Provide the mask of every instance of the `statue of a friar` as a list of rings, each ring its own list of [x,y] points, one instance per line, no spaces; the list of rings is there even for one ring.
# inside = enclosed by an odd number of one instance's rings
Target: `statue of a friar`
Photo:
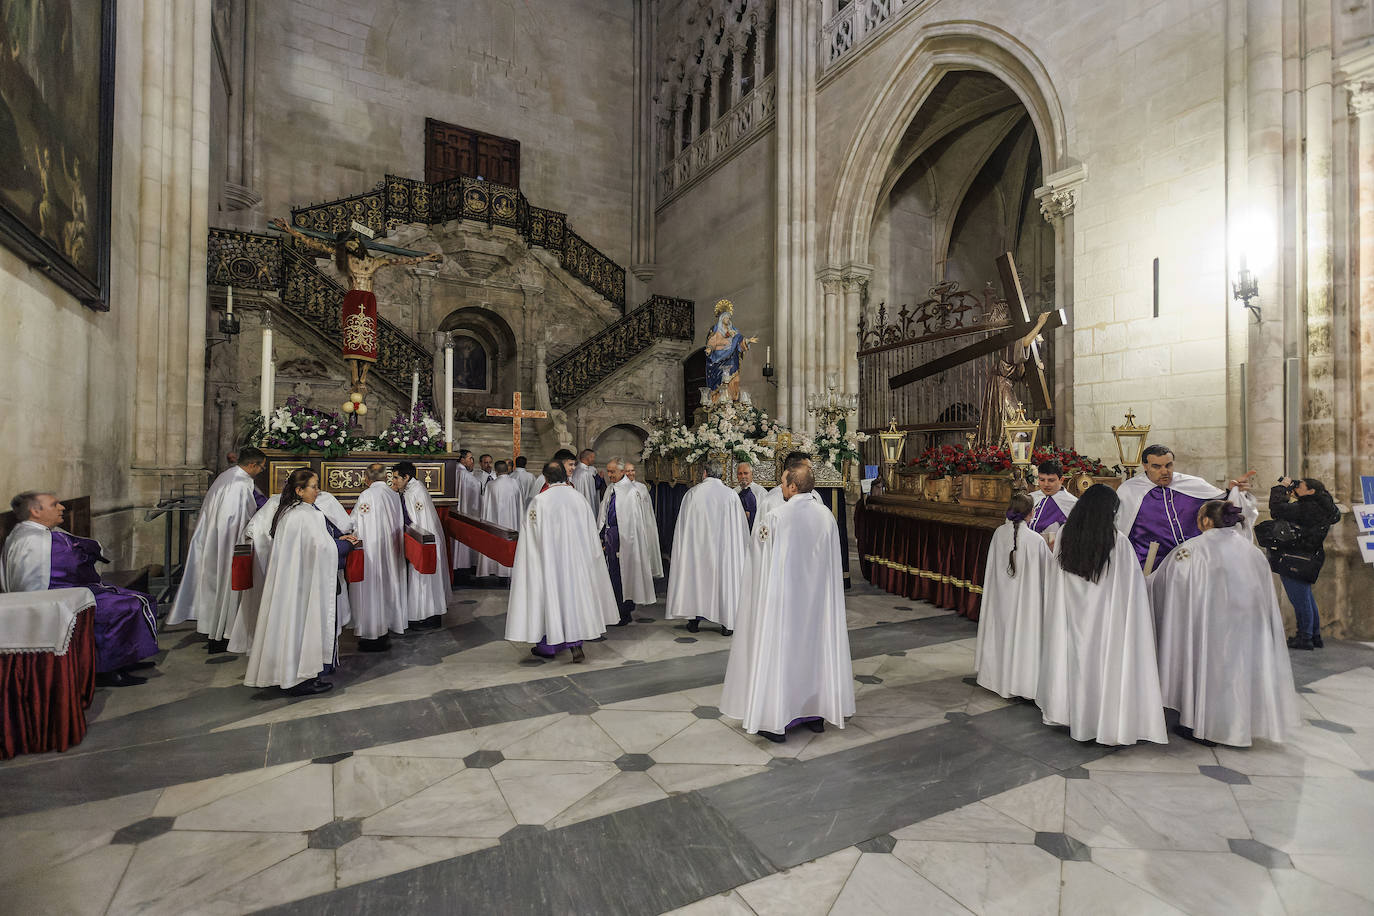
[[[425,254],[382,244],[366,238],[355,229],[346,230],[334,236],[299,230],[279,217],[271,221],[272,226],[289,234],[310,249],[333,257],[337,268],[348,276],[350,285],[342,307],[341,324],[343,349],[341,355],[350,362],[353,393],[365,394],[367,375],[371,365],[377,361],[379,349],[376,297],[373,291],[373,277],[379,271],[388,267],[444,260],[440,253]],[[378,256],[374,252],[387,252],[390,256]]]
[[[740,383],[739,372],[741,357],[758,338],[754,337],[746,338],[733,324],[733,303],[727,299],[721,299],[715,305],[716,321],[708,335],[705,351],[707,360],[707,388],[710,392],[710,403],[718,403],[724,393],[732,402],[740,399]]]

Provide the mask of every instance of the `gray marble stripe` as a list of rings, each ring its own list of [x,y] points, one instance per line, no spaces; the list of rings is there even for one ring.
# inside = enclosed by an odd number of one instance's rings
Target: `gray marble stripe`
[[[693,792],[619,812],[549,832],[525,831],[518,839],[508,838],[496,847],[369,881],[263,911],[270,914],[412,913],[595,914],[658,914],[770,874],[774,869],[737,830]]]

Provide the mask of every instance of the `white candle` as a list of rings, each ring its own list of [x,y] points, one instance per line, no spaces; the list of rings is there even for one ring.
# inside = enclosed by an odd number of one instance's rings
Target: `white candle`
[[[233,294],[232,285],[227,287],[227,297],[226,316],[232,316],[233,302]]]
[[[270,325],[264,327],[262,337],[261,366],[260,395],[260,413],[266,418],[272,410],[272,385],[273,377],[272,354],[272,339],[273,333]]]
[[[453,345],[451,339],[446,339],[445,344],[444,391],[445,433],[446,449],[451,452],[454,444],[453,433]]]
[[[766,349],[765,364],[767,365],[771,365],[771,345],[767,345]]]
[[[411,399],[412,415],[414,412],[418,402],[419,378],[418,368],[414,368],[412,374],[412,384]]]

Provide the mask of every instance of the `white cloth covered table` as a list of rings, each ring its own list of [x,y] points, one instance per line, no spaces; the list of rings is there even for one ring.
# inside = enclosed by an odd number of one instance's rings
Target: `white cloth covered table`
[[[95,607],[94,594],[87,588],[62,588],[58,589],[0,594],[0,653],[49,652],[58,656],[65,655],[70,645],[78,615],[84,610]]]

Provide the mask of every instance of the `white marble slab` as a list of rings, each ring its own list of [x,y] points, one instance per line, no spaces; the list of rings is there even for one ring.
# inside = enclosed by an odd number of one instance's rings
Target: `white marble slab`
[[[925,878],[920,876],[893,855],[864,853],[855,866],[830,912],[834,916],[910,916],[915,913],[924,916],[966,916],[970,911]]]
[[[370,816],[464,769],[462,760],[450,758],[355,755],[333,765],[334,801],[335,818],[360,818]]]
[[[656,763],[763,765],[770,760],[771,756],[750,742],[743,734],[718,720],[703,719],[689,726],[672,738],[655,748],[652,755]]]
[[[1230,853],[1207,853],[1178,851],[1094,848],[1092,861],[1109,872],[1186,912],[1198,916],[1286,916],[1286,912],[1266,869],[1240,856]]]
[[[614,812],[665,799],[669,796],[646,772],[621,772],[577,801],[548,823],[549,829],[554,829]]]
[[[1050,776],[984,799],[985,804],[1036,831],[1045,832],[1064,832],[1065,784],[1069,781],[1060,776]]]
[[[602,761],[576,760],[506,760],[491,769],[491,773],[517,822],[521,824],[545,824],[621,772],[614,764]]]
[[[1036,831],[981,801],[927,819],[891,833],[896,840],[914,840],[968,843],[1010,843],[1027,844],[1034,843]]]
[[[1059,859],[1033,845],[935,842],[903,839],[897,843],[892,854],[973,912],[990,916],[1055,916],[1059,910]]]
[[[736,890],[757,916],[825,916],[831,909],[862,855],[856,847],[849,847],[826,856],[744,885]]]
[[[386,836],[439,836],[485,838],[497,838],[515,826],[516,822],[490,771],[484,768],[462,771],[364,820],[362,826],[363,834]]]
[[[343,887],[439,861],[453,858],[495,845],[499,841],[494,838],[416,837],[389,837],[364,835],[346,844],[334,852],[338,886]]]
[[[226,796],[178,817],[175,826],[177,830],[193,830],[287,832],[309,831],[328,823],[334,819],[332,770],[330,766],[312,764],[292,770],[282,775]]]
[[[47,868],[29,871],[18,877],[0,884],[0,911],[16,914],[61,914],[65,916],[99,916],[105,912],[134,852],[134,847],[128,845],[110,846],[106,845]]]

